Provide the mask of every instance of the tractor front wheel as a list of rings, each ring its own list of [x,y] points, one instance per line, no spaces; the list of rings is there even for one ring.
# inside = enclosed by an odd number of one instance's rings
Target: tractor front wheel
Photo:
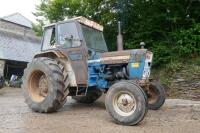
[[[37,112],[45,112],[45,113],[49,112],[53,112],[61,108],[64,104],[66,100],[66,96],[68,95],[68,90],[69,82],[65,82],[69,79],[67,77],[63,75],[63,71],[65,70],[60,68],[58,62],[52,59],[41,57],[43,58],[38,58],[34,59],[31,63],[30,62],[24,72],[23,78],[23,82],[22,86],[24,94],[25,100],[25,101],[31,109]]]
[[[137,124],[142,121],[145,116],[147,112],[147,101],[144,94],[143,90],[139,86],[134,83],[123,81],[116,83],[113,85],[111,87],[108,91],[106,97],[105,104],[106,108],[109,113],[117,123],[124,125],[133,125]]]
[[[151,83],[150,81],[149,91],[147,95],[148,95],[148,108],[153,110],[157,110],[158,109],[164,104],[165,100],[165,92],[164,88],[160,83],[156,81],[152,81]]]

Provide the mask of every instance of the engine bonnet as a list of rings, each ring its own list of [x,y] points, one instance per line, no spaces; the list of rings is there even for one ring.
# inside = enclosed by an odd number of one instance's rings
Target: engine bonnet
[[[133,50],[128,50],[120,51],[110,52],[102,53],[100,59],[102,64],[116,64],[127,63],[131,60],[138,61],[145,57],[145,55],[147,51],[147,49],[135,49]]]

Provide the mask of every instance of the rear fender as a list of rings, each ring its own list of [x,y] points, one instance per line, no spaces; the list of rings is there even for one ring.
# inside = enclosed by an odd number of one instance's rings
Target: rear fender
[[[54,59],[57,59],[62,65],[63,67],[64,65],[65,70],[67,73],[69,79],[70,85],[70,87],[76,87],[77,85],[74,71],[71,64],[70,60],[67,59],[69,58],[65,56],[62,52],[53,50],[51,51],[52,50],[44,52],[43,52],[34,56],[34,58],[42,57],[46,57]]]
[[[66,56],[59,51],[51,50],[49,51],[42,52],[40,53],[35,55],[34,58],[43,57],[56,58],[68,58]]]

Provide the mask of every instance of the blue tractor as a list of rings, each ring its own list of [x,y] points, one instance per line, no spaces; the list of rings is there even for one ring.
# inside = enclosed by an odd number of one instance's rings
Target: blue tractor
[[[123,50],[123,44],[121,32],[119,24],[118,47],[118,51],[112,52],[108,52],[103,33],[103,27],[100,25],[83,17],[78,17],[53,24],[44,27],[44,31],[42,41],[41,53],[37,54],[24,71],[22,88],[23,88],[25,100],[29,107],[33,110],[37,112],[45,113],[57,111],[59,109],[65,104],[67,96],[70,96],[78,102],[83,103],[91,103],[95,101],[104,93],[106,93],[105,104],[106,108],[109,113],[117,123],[125,125],[134,125],[143,120],[148,109],[157,109],[161,107],[165,100],[165,93],[163,87],[156,81],[149,81],[153,53],[144,48],[144,43],[141,43],[142,49]]]

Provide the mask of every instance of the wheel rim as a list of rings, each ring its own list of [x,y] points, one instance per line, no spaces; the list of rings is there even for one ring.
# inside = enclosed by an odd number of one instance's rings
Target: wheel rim
[[[158,93],[155,87],[154,86],[150,86],[148,96],[148,102],[149,104],[153,104],[157,102],[158,98]]]
[[[45,98],[46,96],[47,98],[48,90],[48,80],[45,74],[46,73],[44,73],[41,71],[37,70],[32,72],[28,81],[28,88],[29,94],[31,97],[33,101],[38,102],[42,102]]]
[[[134,96],[129,92],[118,92],[113,98],[113,103],[115,111],[119,114],[123,116],[128,116],[134,113],[136,109],[136,101]]]

